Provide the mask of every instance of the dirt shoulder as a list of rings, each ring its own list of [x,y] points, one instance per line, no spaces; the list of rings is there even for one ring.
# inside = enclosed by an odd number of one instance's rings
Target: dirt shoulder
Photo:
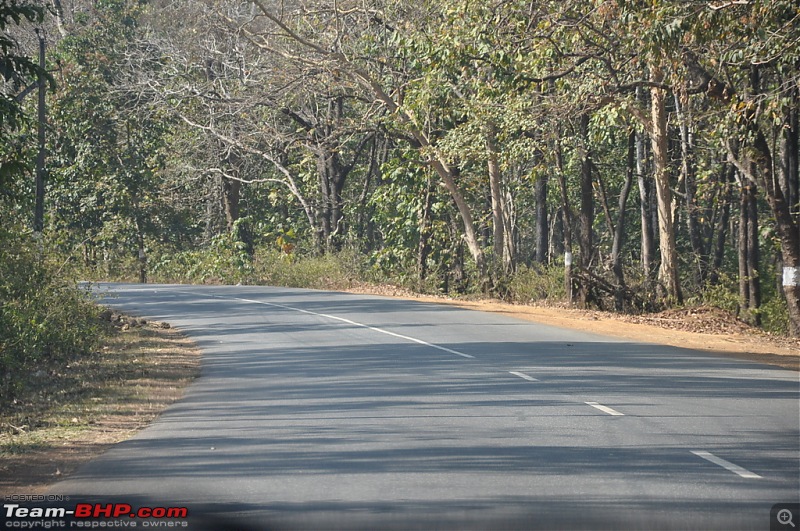
[[[168,405],[183,396],[184,390],[199,372],[200,352],[183,334],[164,323],[148,323],[138,319],[114,315],[114,329],[98,353],[85,359],[77,360],[58,370],[64,373],[40,393],[34,393],[19,402],[16,408],[0,415],[0,496],[42,494],[52,484],[74,472],[79,466],[104,452],[117,443],[129,438],[155,420]]]
[[[517,305],[494,300],[466,300],[417,295],[398,288],[369,286],[365,285],[349,289],[352,293],[370,294],[442,304],[449,304],[464,308],[500,314],[537,323],[572,329],[639,342],[660,344],[752,360],[793,370],[800,370],[800,339],[772,336],[737,320],[734,316],[718,309],[705,307],[673,310],[652,314],[634,316],[560,307]]]

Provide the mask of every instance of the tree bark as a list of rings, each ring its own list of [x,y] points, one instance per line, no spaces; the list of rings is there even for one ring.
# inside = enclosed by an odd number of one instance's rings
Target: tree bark
[[[772,151],[758,120],[755,110],[745,110],[744,114],[738,117],[752,138],[752,146],[739,146],[735,150],[729,141],[727,145],[729,161],[752,182],[758,182],[764,190],[766,198],[775,219],[775,226],[780,246],[783,265],[783,275],[782,282],[790,320],[790,330],[795,336],[800,336],[800,220],[795,219],[800,213],[798,203],[792,203],[788,190],[799,188],[797,170],[787,166],[775,176]],[[714,79],[712,75],[704,70],[700,72],[716,85],[727,87],[724,91],[709,92],[714,97],[729,104],[733,95],[731,88]],[[755,94],[759,93],[760,75],[757,66],[753,65],[751,71],[751,86]],[[790,94],[789,112],[796,112],[800,104],[797,91],[793,90]],[[752,161],[755,165],[758,175],[753,175]],[[798,130],[793,130],[795,140]],[[695,69],[701,66],[694,64]]]
[[[495,138],[496,132],[494,124],[490,122],[485,125],[486,144],[488,164],[488,171],[490,187],[492,212],[493,244],[494,259],[496,263],[505,262],[504,257],[505,240],[506,236],[505,225],[504,203],[502,195],[501,174]]]
[[[628,145],[627,168],[625,181],[621,190],[618,203],[619,213],[614,233],[612,248],[612,270],[616,279],[615,300],[615,309],[618,311],[624,311],[624,292],[625,286],[624,271],[622,265],[621,254],[621,250],[624,243],[624,238],[626,230],[626,207],[627,201],[632,185],[634,175],[636,171],[635,156],[636,132],[630,132],[628,140]]]
[[[240,213],[241,181],[230,179],[223,176],[222,181],[223,192],[222,196],[226,220],[227,230],[230,234],[233,232],[236,221],[240,218]]]
[[[760,261],[759,234],[758,209],[757,187],[754,183],[752,186],[748,187],[748,202],[747,206],[748,210],[747,215],[748,220],[747,247],[747,260],[749,291],[749,305],[752,315],[752,323],[757,326],[761,326],[761,317],[759,311],[761,306]]]
[[[60,35],[63,38],[67,37],[68,34],[65,28],[66,24],[65,21],[64,12],[61,0],[52,0],[53,7],[52,11],[55,16],[56,24]]]
[[[636,136],[636,170],[639,195],[641,230],[641,262],[644,281],[646,289],[650,287],[652,280],[653,266],[655,250],[652,218],[650,204],[650,190],[649,181],[645,178],[647,167],[647,152],[643,134],[637,131]]]
[[[798,174],[790,175],[791,167],[786,167],[776,175],[774,171],[775,166],[770,145],[756,119],[755,115],[748,114],[746,117],[749,128],[754,135],[752,155],[749,157],[758,170],[759,182],[765,190],[767,199],[776,221],[776,231],[780,244],[783,263],[783,286],[789,314],[791,332],[795,335],[800,335],[800,219],[795,219],[800,207],[790,202],[792,186],[797,190]],[[751,83],[754,93],[758,94],[760,90],[760,73],[758,67],[752,66]],[[793,91],[792,98],[793,104],[788,107],[795,110],[798,106],[797,92]]]
[[[575,291],[573,288],[572,261],[573,263],[572,250],[572,221],[573,215],[570,205],[568,192],[563,165],[563,160],[560,143],[557,142],[555,147],[557,171],[557,177],[561,194],[562,210],[562,219],[564,250],[565,274],[564,278],[566,299],[570,304],[574,302]]]
[[[548,179],[547,175],[540,175],[534,184],[536,229],[535,227],[535,252],[534,261],[540,264],[547,263],[549,242],[549,229],[547,203],[547,193]]]
[[[781,238],[787,240],[786,249],[782,254],[781,259],[783,272],[781,282],[782,292],[789,307],[791,329],[795,336],[800,336],[800,272],[800,257],[794,257],[794,270],[790,269],[792,257],[787,263],[787,252],[793,241],[796,249],[795,255],[800,254],[800,196],[800,89],[795,87],[789,92],[793,104],[787,109],[781,142],[783,158],[780,187],[786,197],[789,213],[789,219],[795,224],[784,228],[784,232],[794,233],[794,238],[787,236]]]
[[[723,182],[720,202],[721,202],[720,213],[717,218],[713,252],[712,265],[710,269],[709,278],[710,283],[715,285],[719,283],[719,272],[722,268],[724,262],[725,250],[725,245],[728,233],[728,226],[730,218],[732,195],[732,182],[734,178],[735,167],[731,164],[723,165],[722,176]]]
[[[664,291],[663,295],[669,300],[673,302],[681,303],[683,299],[679,278],[677,252],[672,209],[672,193],[670,188],[667,127],[665,99],[665,90],[654,85],[651,89],[651,140],[653,155],[654,174],[656,187],[659,234],[659,242],[661,263],[659,269],[659,281]],[[652,83],[662,83],[664,76],[659,66],[651,65],[650,73]]]
[[[580,188],[581,206],[579,216],[579,245],[581,253],[580,260],[580,266],[586,270],[591,269],[594,254],[593,235],[594,211],[594,200],[591,156],[588,145],[589,141],[588,135],[589,115],[584,113],[580,118],[580,137],[579,144],[581,164],[580,181]],[[581,282],[578,294],[579,304],[585,307],[591,303],[591,297],[589,287],[585,282]]]
[[[756,159],[761,171],[761,183],[767,190],[767,199],[776,218],[776,229],[780,242],[784,271],[783,286],[790,318],[792,331],[795,335],[800,335],[800,272],[800,227],[792,218],[791,207],[787,202],[780,187],[776,185],[775,179],[772,173],[772,163],[768,144],[760,130],[756,137],[755,146],[759,154]]]
[[[738,246],[739,268],[740,318],[754,325],[760,325],[760,318],[758,312],[761,300],[760,282],[758,273],[759,267],[758,227],[757,214],[757,186],[753,183],[744,183],[740,193],[740,214]]]
[[[696,202],[697,185],[696,180],[696,171],[694,161],[694,148],[692,135],[689,129],[690,118],[687,111],[688,102],[684,103],[677,91],[674,96],[675,106],[679,124],[681,155],[681,178],[685,195],[685,201],[687,212],[686,218],[690,241],[694,256],[692,257],[695,264],[694,278],[696,286],[702,287],[707,275],[708,263],[700,227],[698,212],[699,208]]]
[[[430,239],[432,230],[430,220],[432,208],[434,190],[429,176],[426,186],[425,198],[423,202],[423,207],[419,224],[419,240],[417,258],[418,277],[421,285],[428,275],[428,260],[431,250]]]

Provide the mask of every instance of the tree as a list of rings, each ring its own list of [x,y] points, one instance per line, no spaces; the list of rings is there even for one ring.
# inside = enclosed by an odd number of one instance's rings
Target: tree
[[[7,194],[16,178],[29,167],[28,157],[23,153],[26,147],[16,135],[26,119],[23,104],[25,96],[40,85],[48,84],[53,88],[53,78],[36,62],[24,54],[14,33],[24,24],[43,24],[46,9],[37,2],[24,0],[11,3],[3,2],[0,6],[0,184]]]
[[[264,2],[106,1],[71,9],[81,1],[54,3],[62,34],[60,75],[65,82],[55,103],[53,204],[72,245],[87,237],[98,246],[163,247],[166,261],[173,250],[225,251],[214,242],[233,242],[257,266],[260,248],[290,241],[314,253],[356,248],[383,271],[412,280],[423,289],[476,288],[506,297],[518,271],[535,262],[559,265],[564,251],[567,285],[581,303],[620,309],[661,307],[701,298],[705,283],[735,281],[737,259],[727,244],[739,223],[743,306],[757,319],[762,298],[774,307],[772,283],[763,282],[778,260],[787,307],[795,313],[798,234],[798,13],[789,0],[726,3],[622,0],[610,2],[494,0],[483,2],[440,0],[426,4],[313,0],[279,7]],[[638,217],[628,211],[633,186],[638,186]]]
[[[783,265],[783,289],[794,334],[800,334],[800,224],[800,205],[797,194],[799,177],[794,159],[798,150],[796,118],[800,105],[794,80],[800,60],[800,11],[793,2],[773,2],[732,3],[719,6],[706,6],[693,21],[690,34],[698,45],[709,46],[710,50],[702,54],[690,47],[682,56],[693,85],[703,90],[727,113],[728,121],[722,124],[729,159],[750,183],[758,183],[763,191],[773,217]],[[784,154],[784,164],[779,163],[780,155],[774,152],[772,145],[780,145]],[[713,73],[720,69],[724,72],[724,78]],[[749,252],[757,252],[751,244]]]
[[[137,38],[136,20],[141,10],[124,2],[108,2],[96,9],[94,16],[82,25],[70,27],[68,36],[61,41],[56,51],[60,65],[60,84],[52,105],[52,127],[55,133],[51,169],[52,178],[54,226],[74,233],[66,245],[83,247],[87,265],[94,266],[99,248],[108,264],[111,256],[117,253],[138,260],[139,279],[145,281],[148,239],[159,240],[165,232],[159,222],[163,215],[159,199],[160,192],[156,176],[164,164],[163,143],[168,123],[134,88],[132,77],[138,76],[144,68],[158,68],[158,59]]]

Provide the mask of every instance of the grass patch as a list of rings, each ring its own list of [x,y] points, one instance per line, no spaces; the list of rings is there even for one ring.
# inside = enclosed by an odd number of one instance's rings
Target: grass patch
[[[72,471],[83,462],[105,450],[108,446],[127,438],[154,420],[165,407],[182,396],[183,390],[199,372],[199,351],[187,338],[174,329],[162,327],[160,323],[141,324],[139,320],[120,319],[116,326],[108,325],[108,333],[100,349],[92,354],[68,362],[41,366],[27,379],[36,383],[28,386],[25,393],[8,402],[3,402],[0,411],[0,489],[4,492],[32,493]]]

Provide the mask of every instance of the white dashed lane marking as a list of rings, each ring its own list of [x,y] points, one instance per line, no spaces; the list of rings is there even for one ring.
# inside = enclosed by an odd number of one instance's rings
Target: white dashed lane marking
[[[400,334],[354,321],[345,318],[327,314],[310,311],[286,305],[236,297],[224,297],[220,296],[214,298],[227,298],[253,304],[257,304],[280,308],[334,320],[380,333],[419,344],[465,358],[470,359],[474,359],[474,356],[455,350],[412,337]]]
[[[691,453],[719,466],[744,478],[754,479],[763,477],[726,460],[718,457],[708,451],[696,450],[692,450]]]
[[[539,381],[539,380],[524,373],[516,371],[509,371],[510,374],[517,376],[528,381],[535,382]]]
[[[584,403],[594,408],[613,416],[624,416],[624,414],[609,407],[600,404],[596,402],[586,402]]]

